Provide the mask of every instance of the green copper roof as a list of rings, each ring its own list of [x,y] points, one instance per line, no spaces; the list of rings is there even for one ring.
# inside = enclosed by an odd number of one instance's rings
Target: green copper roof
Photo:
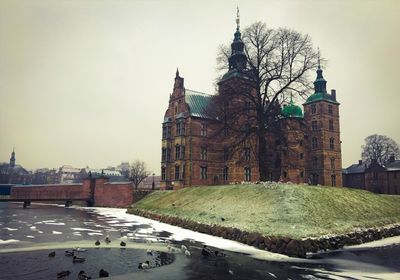
[[[300,106],[295,105],[291,97],[290,103],[283,108],[281,113],[284,117],[288,117],[303,118],[303,114],[302,110]]]
[[[330,103],[339,104],[332,95],[328,94],[326,89],[326,85],[327,81],[324,79],[323,75],[323,71],[320,67],[320,65],[319,64],[317,71],[317,76],[315,81],[314,82],[314,93],[308,97],[306,101],[303,105],[318,101],[322,101],[322,100],[330,102]]]
[[[304,104],[307,104],[312,102],[324,100],[332,103],[339,104],[336,100],[333,99],[332,95],[329,94],[325,92],[315,92],[315,93],[309,96]]]
[[[213,96],[198,92],[186,89],[185,92],[185,100],[189,107],[190,116],[204,118],[214,118],[210,116],[210,111],[208,110]]]

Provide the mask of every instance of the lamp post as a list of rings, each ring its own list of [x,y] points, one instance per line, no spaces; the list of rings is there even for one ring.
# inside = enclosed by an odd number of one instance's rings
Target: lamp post
[[[155,178],[154,180],[155,173],[152,174],[153,178],[152,185],[152,190],[156,189],[155,188]]]

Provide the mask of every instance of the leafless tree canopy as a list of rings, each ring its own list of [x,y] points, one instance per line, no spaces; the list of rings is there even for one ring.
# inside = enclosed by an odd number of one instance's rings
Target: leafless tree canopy
[[[265,181],[267,177],[266,148],[266,136],[269,130],[279,134],[278,122],[282,102],[287,102],[291,93],[295,99],[300,99],[310,93],[312,88],[312,83],[309,76],[311,71],[316,69],[318,65],[318,54],[312,45],[311,38],[307,35],[286,28],[270,29],[263,23],[257,22],[244,30],[243,35],[244,51],[247,57],[247,67],[244,71],[249,79],[238,84],[224,84],[223,92],[228,92],[228,94],[220,94],[216,99],[217,107],[221,108],[219,114],[225,123],[225,128],[235,133],[235,145],[240,145],[250,139],[255,139],[256,152],[259,162],[260,179]],[[230,53],[230,49],[221,45],[217,59],[217,69],[226,72]],[[245,100],[246,104],[235,104],[235,97],[240,97],[237,99]]]
[[[131,162],[130,166],[129,175],[130,180],[132,181],[135,186],[136,190],[137,189],[139,185],[144,179],[150,175],[150,173],[147,169],[145,162],[138,160],[134,160],[136,161]]]
[[[374,160],[381,165],[385,165],[388,161],[391,156],[395,156],[395,158],[399,158],[400,154],[400,149],[398,144],[392,139],[386,136],[373,134],[365,138],[365,145],[362,146],[362,151],[361,156],[364,162],[368,165]]]

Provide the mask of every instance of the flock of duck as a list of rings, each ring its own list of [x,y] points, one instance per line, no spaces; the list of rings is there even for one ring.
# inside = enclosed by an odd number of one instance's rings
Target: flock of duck
[[[77,255],[79,253],[88,251],[87,249],[76,247],[71,250],[72,251],[67,250],[63,253],[67,257],[72,257],[72,263],[82,263],[86,261],[86,258]],[[172,242],[169,240],[164,240],[167,245],[168,252],[172,253],[181,251],[185,256],[190,257],[191,253],[185,245],[181,245],[180,250],[172,245]],[[226,255],[219,251],[214,251],[210,249],[207,245],[204,245],[202,249],[202,257],[225,257]],[[146,270],[151,268],[150,263],[147,259],[146,261],[138,263],[138,269],[142,270]],[[85,280],[92,279],[92,277],[86,274],[82,269],[78,274],[77,279],[80,280]],[[68,277],[72,272],[68,270],[64,270],[57,273],[57,278],[61,278]],[[103,269],[100,269],[99,274],[99,278],[109,277],[109,272]],[[153,250],[147,248],[146,255],[153,256]],[[53,251],[48,254],[48,258],[52,258],[56,256],[56,252]],[[104,241],[107,245],[111,243],[110,237],[108,235]],[[121,247],[126,247],[126,244],[123,240],[119,243]],[[95,245],[99,247],[102,243],[98,240],[96,240]],[[146,239],[146,243],[150,245],[152,241]],[[195,240],[190,240],[190,243],[195,243]]]

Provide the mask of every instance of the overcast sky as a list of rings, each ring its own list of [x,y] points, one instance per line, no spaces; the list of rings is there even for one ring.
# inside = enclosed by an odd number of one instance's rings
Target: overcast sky
[[[288,27],[310,35],[328,62],[324,72],[329,89],[335,88],[340,105],[343,166],[346,167],[359,159],[364,138],[374,133],[386,135],[400,144],[400,91],[398,86],[400,57],[400,1],[337,0],[317,1],[200,1],[64,0],[0,0],[0,162],[8,162],[14,145],[16,149],[17,163],[29,169],[46,167],[57,168],[64,164],[82,167],[102,168],[137,159],[145,160],[152,172],[160,174],[161,127],[177,66],[184,78],[186,88],[214,94],[213,82],[216,77],[216,53],[219,45],[231,42],[235,28],[236,4],[240,6],[241,26],[245,27],[256,21],[266,22],[269,27]]]

